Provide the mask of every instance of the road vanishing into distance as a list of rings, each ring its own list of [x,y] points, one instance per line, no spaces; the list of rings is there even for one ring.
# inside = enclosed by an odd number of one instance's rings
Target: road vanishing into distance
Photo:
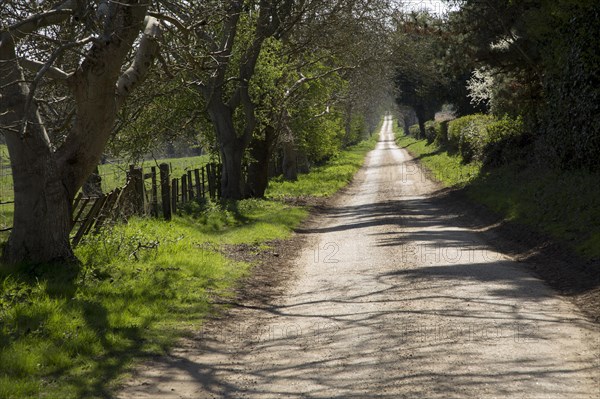
[[[283,294],[261,306],[240,306],[233,318],[220,320],[217,326],[163,358],[154,360],[140,367],[119,394],[120,398],[541,398],[600,398],[599,333],[597,326],[584,318],[573,304],[563,299],[522,265],[494,250],[487,235],[467,225],[448,207],[439,187],[424,174],[409,154],[394,143],[391,118],[386,118],[376,149],[370,153],[354,182],[297,232],[304,237],[302,247],[292,261],[292,276]]]

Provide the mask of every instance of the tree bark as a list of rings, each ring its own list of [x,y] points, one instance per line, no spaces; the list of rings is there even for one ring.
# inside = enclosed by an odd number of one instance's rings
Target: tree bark
[[[297,152],[293,141],[285,141],[283,144],[283,159],[282,163],[284,179],[291,181],[297,181],[298,177]]]
[[[244,198],[244,187],[245,183],[242,177],[242,162],[246,144],[244,138],[238,138],[236,132],[233,121],[233,117],[231,109],[226,105],[224,105],[217,95],[208,106],[208,112],[215,127],[222,160],[221,195],[224,199],[240,200]]]
[[[245,198],[244,187],[245,183],[243,178],[242,169],[242,163],[244,152],[244,147],[239,144],[239,140],[237,139],[231,142],[227,142],[221,145],[222,165],[221,190],[221,195],[223,199],[239,200]]]
[[[267,126],[264,131],[265,138],[254,138],[250,145],[250,153],[252,160],[249,164],[248,168],[247,185],[247,192],[248,196],[256,198],[263,198],[268,185],[269,171],[269,162],[271,158],[272,151],[275,134],[275,129],[271,126]]]
[[[410,135],[410,128],[409,117],[406,115],[404,115],[403,120],[404,128],[404,132],[406,136]]]
[[[29,167],[16,169],[13,162],[13,170],[15,203],[13,223],[14,227],[4,250],[4,260],[10,263],[20,262],[55,261],[74,259],[69,237],[72,226],[71,217],[71,206],[73,198],[69,195],[60,177],[57,166],[52,157],[45,157]]]
[[[4,249],[3,260],[8,263],[15,263],[29,261],[48,261],[70,259],[74,257],[69,240],[69,235],[71,228],[71,205],[73,197],[68,190],[62,175],[62,170],[56,160],[35,103],[30,104],[25,120],[21,113],[16,111],[25,109],[30,90],[25,83],[23,72],[16,59],[13,46],[0,46],[0,86],[4,87],[0,102],[0,121],[10,155],[14,187],[14,196],[15,202],[13,226],[8,242]],[[24,130],[25,134],[21,135],[22,125],[26,120],[27,126]]]

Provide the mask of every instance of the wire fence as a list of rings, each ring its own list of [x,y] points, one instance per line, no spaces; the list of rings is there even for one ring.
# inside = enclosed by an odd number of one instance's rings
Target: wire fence
[[[0,154],[0,234],[5,235],[12,225],[14,209],[14,188],[10,160],[6,149],[3,145]]]
[[[125,160],[111,159],[100,164],[82,188],[81,192],[84,197],[95,198],[104,196],[126,185],[131,166]],[[13,224],[14,206],[14,189],[10,159],[5,146],[0,146],[0,242],[6,241]],[[158,168],[160,163],[169,165],[170,175],[177,179],[196,170],[206,170],[207,166],[212,160],[208,155],[182,158],[173,158],[158,160],[148,160],[140,163],[140,167],[148,171],[153,167]],[[149,196],[156,190],[151,179],[143,179],[144,191]],[[187,194],[180,193],[177,198],[187,197]],[[208,182],[206,189],[202,185],[202,190],[208,191]],[[189,182],[188,187],[193,186]]]

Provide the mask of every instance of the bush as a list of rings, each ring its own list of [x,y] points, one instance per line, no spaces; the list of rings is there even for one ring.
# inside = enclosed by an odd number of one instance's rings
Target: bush
[[[524,135],[523,121],[521,117],[514,119],[506,116],[501,119],[496,120],[488,124],[486,129],[487,133],[487,141],[482,150],[481,158],[484,165],[497,166],[508,163],[514,160],[524,158],[529,147],[529,142],[528,137]]]
[[[428,144],[430,144],[434,142],[436,136],[435,123],[434,121],[427,121],[425,124],[425,137],[427,140]]]
[[[448,141],[448,121],[443,121],[441,122],[435,122],[434,126],[435,132],[435,142],[441,145],[446,145]]]
[[[469,115],[454,120],[449,122],[448,126],[447,141],[449,148],[455,151],[458,151],[462,131],[471,121],[476,115]]]
[[[448,139],[449,147],[454,150],[458,150],[462,157],[464,163],[468,163],[476,159],[481,159],[484,146],[487,142],[487,133],[486,126],[495,120],[492,116],[480,114],[475,114],[456,119],[450,122],[448,128]]]
[[[409,127],[409,135],[415,137],[415,138],[419,138],[420,136],[420,129],[418,124],[416,124]]]
[[[462,131],[459,146],[459,151],[462,157],[464,163],[469,163],[475,160],[481,160],[483,157],[483,150],[488,141],[487,126],[495,120],[492,116],[481,116],[473,119]]]

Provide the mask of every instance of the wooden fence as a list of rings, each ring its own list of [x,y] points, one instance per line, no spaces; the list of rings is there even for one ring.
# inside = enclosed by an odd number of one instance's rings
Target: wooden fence
[[[72,230],[72,245],[77,246],[83,237],[91,232],[97,233],[107,220],[113,221],[118,218],[123,195],[126,191],[127,185],[123,188],[119,188],[107,194],[94,197],[85,197],[81,191],[76,198],[73,205]]]
[[[98,196],[86,196],[81,192],[76,198],[73,205],[72,222],[72,246],[77,246],[86,234],[97,233],[107,223],[126,218],[133,215],[159,217],[170,220],[173,212],[181,205],[193,201],[209,198],[214,200],[220,198],[220,164],[211,163],[199,168],[188,170],[180,177],[172,178],[169,165],[164,163],[157,168],[152,166],[149,172],[145,173],[143,168],[131,165],[127,174],[127,181],[124,187]]]

